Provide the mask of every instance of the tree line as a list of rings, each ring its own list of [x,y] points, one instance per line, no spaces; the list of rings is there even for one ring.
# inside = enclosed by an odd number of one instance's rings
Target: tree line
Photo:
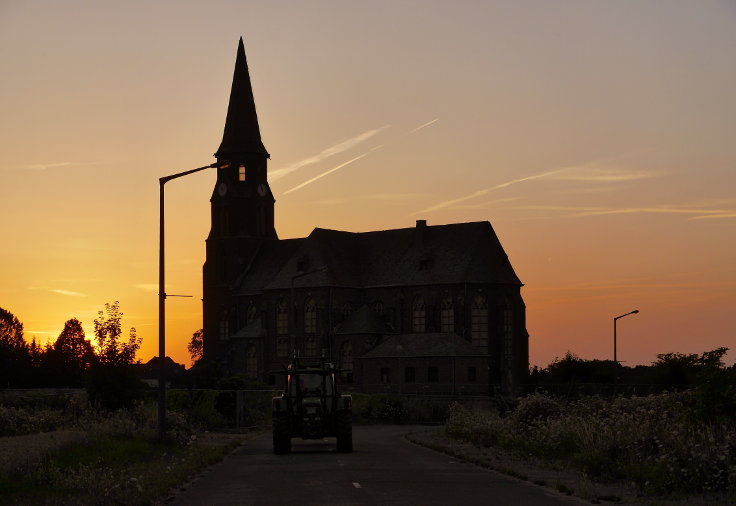
[[[90,401],[106,407],[115,408],[130,404],[141,392],[142,386],[135,370],[137,352],[142,340],[131,327],[126,341],[123,337],[122,316],[118,301],[106,304],[94,321],[95,345],[86,337],[81,322],[75,318],[68,320],[56,340],[41,347],[34,336],[29,344],[24,338],[23,324],[13,313],[0,307],[0,388],[74,387],[87,388]]]

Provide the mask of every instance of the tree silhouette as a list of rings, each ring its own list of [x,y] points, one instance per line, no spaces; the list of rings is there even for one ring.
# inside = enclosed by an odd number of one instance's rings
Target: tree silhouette
[[[203,329],[199,329],[193,333],[190,341],[187,346],[192,362],[195,363],[202,358],[203,352]]]
[[[122,328],[121,322],[123,314],[119,308],[119,301],[112,303],[106,303],[104,313],[101,309],[98,313],[98,318],[94,320],[95,334],[97,341],[97,355],[100,363],[113,365],[134,364],[136,353],[140,347],[141,339],[137,337],[136,331],[133,326],[130,330],[128,343],[121,342]]]
[[[123,313],[119,310],[119,301],[113,303],[105,303],[105,311],[98,311],[98,318],[94,320],[95,334],[97,342],[97,360],[89,370],[87,391],[89,399],[92,404],[108,410],[113,410],[130,407],[142,397],[143,384],[139,377],[135,367],[135,355],[140,346],[141,340],[136,334],[135,329],[131,327],[128,342],[121,342]]]
[[[47,383],[59,386],[82,386],[84,382],[84,376],[96,359],[92,345],[86,338],[81,322],[74,317],[66,322],[62,331],[52,347],[47,350],[44,358],[45,372],[48,376]]]
[[[29,380],[31,365],[31,361],[27,344],[23,337],[23,324],[10,311],[0,308],[0,386],[22,386]]]

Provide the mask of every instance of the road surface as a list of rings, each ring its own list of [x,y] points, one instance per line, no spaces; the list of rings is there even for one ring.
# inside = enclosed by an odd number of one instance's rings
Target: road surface
[[[553,491],[466,463],[408,442],[403,436],[411,430],[422,429],[402,426],[356,426],[354,430],[354,452],[349,454],[335,453],[335,439],[303,441],[299,439],[292,439],[292,453],[288,455],[272,455],[270,432],[251,439],[200,479],[194,482],[171,503],[178,506],[223,505],[473,505],[539,505],[582,504],[581,500],[560,495]]]

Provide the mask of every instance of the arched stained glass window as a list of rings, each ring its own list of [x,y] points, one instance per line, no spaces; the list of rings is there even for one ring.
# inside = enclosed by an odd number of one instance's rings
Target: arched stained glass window
[[[247,345],[246,352],[246,377],[249,379],[257,379],[258,375],[258,363],[257,350],[255,345],[251,343]]]
[[[421,295],[417,295],[414,299],[412,306],[412,332],[425,332],[426,326],[426,319],[425,304],[424,299]]]
[[[277,302],[276,307],[276,331],[277,335],[286,335],[288,332],[288,312],[286,303],[284,299],[280,298]]]
[[[454,305],[452,297],[450,294],[445,294],[441,302],[440,313],[440,322],[441,332],[454,332]]]
[[[488,344],[488,306],[486,297],[482,294],[475,294],[471,308],[471,333],[472,345],[487,352]]]
[[[258,315],[258,310],[254,303],[251,302],[247,310],[246,315],[246,323],[250,323],[257,319]]]
[[[304,305],[304,330],[305,334],[317,334],[317,310],[315,301],[313,297],[308,297]]]

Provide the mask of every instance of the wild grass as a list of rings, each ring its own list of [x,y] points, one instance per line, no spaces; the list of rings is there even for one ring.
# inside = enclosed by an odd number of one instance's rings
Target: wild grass
[[[166,493],[172,487],[181,483],[205,466],[221,459],[228,448],[199,445],[197,426],[182,413],[167,412],[167,439],[161,442],[157,437],[157,415],[155,403],[137,405],[131,409],[112,412],[100,411],[89,408],[74,420],[62,419],[58,427],[33,420],[32,409],[7,412],[16,417],[9,426],[16,426],[29,419],[33,427],[63,428],[67,429],[33,435],[0,438],[0,450],[7,465],[0,469],[0,496],[4,504],[149,504]],[[37,417],[45,419],[42,413]]]
[[[594,396],[566,403],[539,393],[522,399],[514,410],[504,415],[494,412],[472,412],[455,403],[451,407],[446,430],[452,436],[482,446],[497,446],[524,455],[531,455],[578,468],[591,478],[606,482],[622,482],[635,485],[642,493],[663,495],[680,493],[695,494],[736,491],[736,426],[730,423],[698,422],[691,417],[689,393],[666,393],[656,396],[607,399]]]

